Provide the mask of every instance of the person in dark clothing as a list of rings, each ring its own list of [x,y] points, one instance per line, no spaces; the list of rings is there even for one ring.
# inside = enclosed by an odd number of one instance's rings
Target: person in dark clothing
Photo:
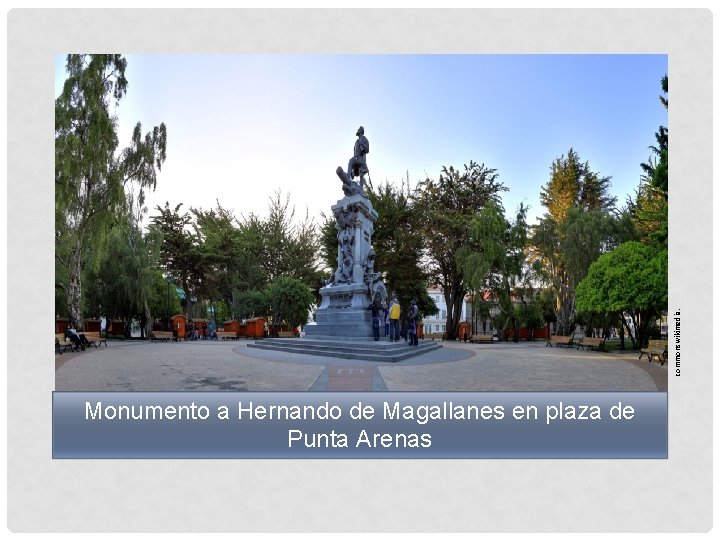
[[[380,302],[376,299],[366,308],[371,311],[373,328],[374,340],[379,342],[379,333],[380,317],[380,313],[382,309]]]
[[[74,328],[67,328],[65,332],[66,341],[69,339],[73,344],[73,350],[76,351],[80,350],[85,351],[85,346],[90,344],[85,335],[83,334],[78,334]]]
[[[417,321],[418,311],[419,311],[415,300],[413,299],[410,306],[408,316],[408,337],[410,342],[409,345],[412,346],[418,346],[417,329],[416,323]]]

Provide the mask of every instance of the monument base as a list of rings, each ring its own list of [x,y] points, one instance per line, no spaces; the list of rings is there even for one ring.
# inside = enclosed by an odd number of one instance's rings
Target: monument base
[[[366,308],[371,304],[366,285],[358,283],[327,285],[319,290],[322,298],[321,304],[316,313],[316,324],[306,326],[305,330],[307,337],[346,338],[361,339],[366,338],[373,339],[372,319],[371,312]]]

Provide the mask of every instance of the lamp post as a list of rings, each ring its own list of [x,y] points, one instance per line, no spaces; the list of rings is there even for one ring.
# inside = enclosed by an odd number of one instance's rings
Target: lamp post
[[[169,276],[163,273],[163,277],[167,284],[166,308],[166,325],[165,330],[167,331],[171,330],[170,324],[169,313],[169,307],[170,287],[170,283]]]

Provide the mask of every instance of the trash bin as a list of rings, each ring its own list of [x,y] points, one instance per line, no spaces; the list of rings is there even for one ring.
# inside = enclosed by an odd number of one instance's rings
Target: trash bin
[[[458,326],[458,339],[461,341],[468,341],[471,336],[471,327],[470,323],[466,322],[461,322]]]

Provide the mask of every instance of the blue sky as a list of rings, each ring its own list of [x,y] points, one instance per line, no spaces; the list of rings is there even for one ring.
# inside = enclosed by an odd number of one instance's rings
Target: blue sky
[[[612,177],[612,192],[622,204],[637,186],[658,126],[668,124],[667,111],[659,104],[660,80],[667,72],[666,55],[179,55],[128,55],[128,91],[118,110],[120,145],[125,145],[137,120],[147,129],[164,121],[168,130],[167,158],[148,202],[151,215],[155,205],[184,203],[184,207],[214,208],[216,200],[239,216],[252,212],[263,215],[275,190],[288,194],[298,213],[317,217],[343,196],[335,168],[348,166],[358,126],[363,125],[371,146],[367,161],[373,183],[398,183],[408,175],[412,186],[426,176],[437,177],[443,165],[461,168],[472,160],[494,169],[509,191],[502,197],[509,217],[521,201],[530,206],[530,220],[544,212],[539,203],[540,188],[549,180],[552,161],[573,147],[594,172]],[[63,56],[56,57],[56,96],[65,77]]]

